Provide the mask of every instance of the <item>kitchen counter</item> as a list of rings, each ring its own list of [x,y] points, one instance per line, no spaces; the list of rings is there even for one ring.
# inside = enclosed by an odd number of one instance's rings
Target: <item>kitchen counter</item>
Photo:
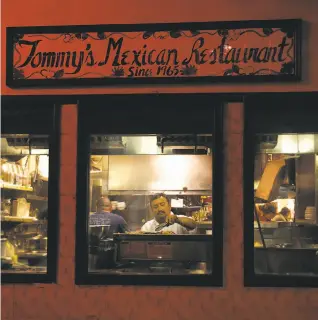
[[[313,274],[318,277],[318,248],[304,248],[300,249],[296,248],[279,248],[271,247],[266,249],[264,248],[255,248],[254,253],[254,259],[255,271],[256,273],[285,274]]]
[[[143,264],[135,264],[133,263],[120,266],[116,268],[110,269],[98,269],[88,271],[91,273],[99,273],[119,275],[121,274],[130,275],[161,275],[165,274],[174,275],[179,275],[202,274],[207,274],[211,273],[211,270],[208,270],[205,262],[189,265],[172,262],[170,263],[155,263],[147,265]]]
[[[47,272],[47,268],[42,266],[31,266],[33,267],[27,266],[18,265],[14,266],[10,269],[2,269],[1,272],[3,274],[21,274],[26,273],[31,274],[29,273],[36,274],[42,274]]]

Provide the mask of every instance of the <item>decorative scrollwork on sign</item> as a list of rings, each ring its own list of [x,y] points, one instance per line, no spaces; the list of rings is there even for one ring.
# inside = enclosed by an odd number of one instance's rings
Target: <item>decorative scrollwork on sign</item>
[[[283,63],[280,72],[284,74],[293,74],[295,69],[295,65],[294,62],[290,62],[286,63]]]
[[[123,77],[125,74],[123,67],[115,67],[114,69],[113,67],[112,74],[115,77]]]
[[[182,75],[188,76],[192,76],[196,74],[198,70],[194,65],[186,65],[181,71]]]
[[[25,79],[24,72],[25,71],[15,68],[13,70],[13,78],[14,80]]]

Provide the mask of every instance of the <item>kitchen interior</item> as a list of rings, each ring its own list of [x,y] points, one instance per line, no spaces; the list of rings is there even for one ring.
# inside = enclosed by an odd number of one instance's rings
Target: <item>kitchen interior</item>
[[[193,135],[153,135],[139,136],[95,135],[91,137],[89,193],[89,214],[96,212],[96,201],[103,195],[107,195],[112,202],[112,212],[123,217],[128,224],[129,232],[108,236],[103,226],[98,247],[98,254],[89,254],[89,272],[121,274],[207,274],[212,272],[212,194],[213,168],[212,163],[213,141],[211,134]],[[318,134],[269,134],[258,135],[254,169],[254,224],[255,272],[259,274],[305,275],[318,276],[318,227],[317,223],[318,183]],[[47,260],[48,178],[49,153],[48,136],[16,135],[1,135],[1,273],[45,273]],[[143,224],[153,218],[150,206],[150,196],[161,192],[165,193],[170,201],[173,214],[193,217],[197,226],[195,232],[187,235],[166,234],[162,232],[144,233],[140,231]]]
[[[94,273],[121,274],[165,274],[170,275],[209,274],[212,270],[212,161],[213,143],[212,134],[151,134],[149,135],[93,135],[90,140],[91,152],[90,157],[89,214],[96,213],[96,201],[102,196],[107,195],[111,200],[113,212],[123,217],[128,225],[128,231],[124,233],[107,234],[107,226],[99,227],[99,243],[89,244],[89,272]],[[150,196],[159,193],[164,193],[170,201],[172,214],[192,217],[196,222],[196,229],[190,234],[175,234],[160,231],[156,232],[142,232],[141,228],[144,223],[154,218],[150,204]],[[89,230],[95,231],[96,227],[91,226]]]
[[[307,134],[258,134],[257,138],[254,168],[254,266],[256,274],[299,275],[318,277],[318,218],[317,214],[318,200],[318,134],[311,133]]]
[[[12,134],[1,134],[1,178],[0,182],[1,190],[1,273],[47,273],[47,243],[48,199],[49,157],[49,141],[48,136],[44,135]]]

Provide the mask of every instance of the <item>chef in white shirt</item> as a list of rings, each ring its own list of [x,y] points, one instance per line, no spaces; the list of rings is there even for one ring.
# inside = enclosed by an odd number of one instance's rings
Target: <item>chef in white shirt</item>
[[[152,196],[150,203],[152,211],[154,215],[154,219],[147,222],[142,226],[141,231],[146,232],[156,232],[156,227],[163,223],[167,223],[167,226],[160,230],[162,231],[168,231],[172,232],[176,234],[192,234],[196,232],[196,224],[195,220],[189,217],[181,215],[174,215],[171,211],[171,207],[168,199],[165,194],[162,193]]]

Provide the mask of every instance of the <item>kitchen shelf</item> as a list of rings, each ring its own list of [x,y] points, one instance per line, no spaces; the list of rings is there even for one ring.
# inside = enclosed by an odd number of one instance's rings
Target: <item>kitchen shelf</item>
[[[17,255],[19,259],[27,259],[38,258],[42,258],[47,257],[47,252],[17,252]]]
[[[31,200],[44,201],[48,201],[48,197],[44,197],[31,194],[28,194],[27,196],[27,200]]]
[[[198,221],[196,222],[197,228],[202,229],[209,229],[211,228],[212,230],[212,221]]]
[[[33,217],[22,218],[22,217],[3,216],[1,216],[1,222],[20,222],[18,223],[30,222],[37,221],[37,219]]]
[[[0,185],[1,189],[16,190],[31,192],[33,191],[33,188],[31,187],[20,186],[7,183],[3,182],[0,182]]]
[[[289,226],[291,227],[299,225],[310,225],[308,226],[318,225],[314,222],[309,220],[299,219],[298,219],[294,222],[269,222],[271,221],[265,222],[260,221],[260,225],[262,229],[267,228],[277,228],[280,226]],[[254,229],[258,229],[258,225],[256,221],[254,221]]]
[[[154,191],[142,190],[109,190],[108,193],[109,196],[150,196],[159,193],[163,193],[167,195],[178,196],[189,196],[193,195],[204,196],[211,196],[211,190],[189,190],[185,192],[183,191],[175,190],[177,191],[158,190]]]

